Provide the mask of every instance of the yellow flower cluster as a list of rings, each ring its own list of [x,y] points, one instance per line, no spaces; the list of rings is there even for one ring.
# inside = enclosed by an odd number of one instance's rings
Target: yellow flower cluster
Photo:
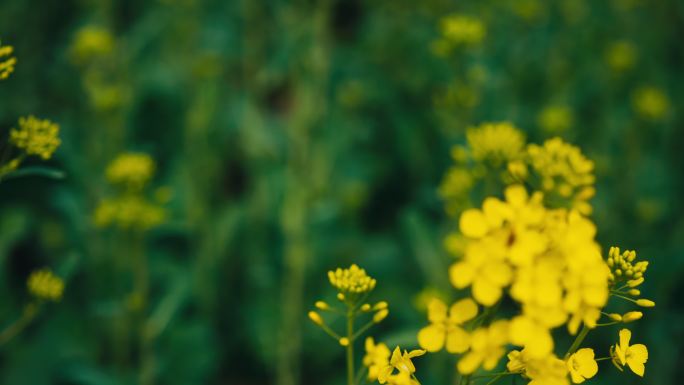
[[[413,350],[409,352],[405,350],[402,352],[398,345],[394,350],[388,364],[379,370],[378,377],[378,381],[380,384],[399,385],[421,385],[416,379],[414,373],[417,371],[411,359],[425,354],[425,350]]]
[[[562,105],[550,105],[543,109],[539,114],[537,118],[538,125],[545,131],[551,133],[560,133],[568,130],[573,124],[574,119],[572,110],[568,106]]]
[[[480,19],[471,16],[456,14],[452,14],[441,19],[440,26],[442,37],[454,45],[464,44],[469,45],[475,45],[482,42],[486,34],[486,28],[484,24]]]
[[[0,80],[7,79],[14,70],[16,63],[17,59],[12,55],[14,50],[12,46],[4,46],[0,44]]]
[[[631,42],[622,40],[623,41],[617,41],[611,44],[607,49],[605,55],[605,59],[608,66],[613,72],[620,73],[628,70],[632,68],[636,61],[636,49]]]
[[[115,43],[114,37],[109,30],[100,26],[90,25],[85,26],[78,30],[75,36],[70,49],[72,58],[76,63],[86,63],[94,59],[104,57],[112,53],[114,49]]]
[[[19,118],[19,129],[12,129],[10,132],[10,142],[18,148],[22,149],[28,155],[37,155],[44,159],[49,159],[61,143],[59,136],[59,126],[48,120],[38,119],[33,116]]]
[[[360,268],[355,264],[352,264],[349,268],[345,269],[339,268],[334,271],[328,271],[328,277],[331,285],[344,295],[356,295],[366,293],[371,291],[375,288],[376,280],[367,275],[364,269]]]
[[[141,153],[124,153],[115,158],[108,166],[105,173],[108,181],[115,186],[123,186],[124,190],[118,190],[114,197],[102,199],[94,212],[94,224],[99,227],[108,227],[114,225],[121,229],[128,230],[145,231],[160,225],[166,220],[166,211],[161,205],[166,199],[150,200],[145,195],[145,188],[155,174],[155,162],[149,155]]]
[[[633,288],[639,285],[643,280],[643,278],[648,266],[648,261],[636,261],[637,253],[632,250],[626,250],[621,255],[619,247],[610,247],[607,263],[611,270],[609,277],[612,286],[627,281],[628,285]]]
[[[498,164],[519,158],[525,144],[525,138],[521,131],[508,122],[499,122],[495,123],[485,123],[477,127],[469,128],[466,133],[467,142],[473,159],[481,162],[488,161],[494,164]]]
[[[633,94],[632,100],[634,108],[638,114],[647,119],[654,121],[663,119],[668,113],[670,106],[669,99],[663,91],[655,87],[643,87],[636,90]]]
[[[37,298],[43,300],[58,301],[61,299],[64,289],[64,283],[62,279],[54,274],[50,269],[42,269],[41,270],[35,271],[31,273],[27,281],[27,286],[30,293]]]
[[[534,144],[528,145],[527,150],[528,162],[540,179],[541,189],[548,195],[547,199],[569,201],[571,206],[586,215],[591,213],[592,207],[587,201],[596,193],[593,186],[595,182],[594,169],[594,163],[583,155],[580,149],[563,141],[560,137],[548,140],[541,146]],[[564,205],[559,203],[560,207]]]
[[[123,153],[116,157],[109,165],[106,170],[106,177],[109,182],[114,185],[122,185],[130,189],[137,190],[142,189],[152,177],[155,171],[155,162],[148,154],[140,153]]]

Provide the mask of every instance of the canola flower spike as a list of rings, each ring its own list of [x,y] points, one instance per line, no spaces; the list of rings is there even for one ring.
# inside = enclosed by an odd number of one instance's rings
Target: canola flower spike
[[[14,49],[12,46],[3,46],[0,42],[0,80],[7,79],[12,72],[13,72],[17,61],[16,57],[12,56]]]
[[[86,63],[95,59],[105,57],[109,55],[114,51],[115,43],[115,39],[109,30],[103,27],[94,25],[89,25],[83,27],[76,32],[72,43],[70,49],[72,60],[77,63]]]
[[[376,280],[367,275],[364,269],[359,268],[356,264],[352,264],[349,268],[345,269],[339,268],[334,271],[328,271],[328,277],[331,285],[344,295],[356,295],[366,293],[372,291],[376,284]]]
[[[34,155],[39,156],[45,160],[49,159],[62,142],[59,138],[59,125],[56,124],[46,119],[39,119],[33,116],[19,118],[19,129],[13,128],[10,132],[10,142],[18,148],[23,150],[26,155]]]
[[[610,352],[612,361],[617,368],[621,370],[626,365],[636,374],[641,377],[644,377],[645,368],[645,364],[648,359],[648,350],[646,346],[642,344],[638,344],[630,345],[631,331],[627,329],[621,329],[619,332],[619,343],[610,347]]]
[[[480,19],[470,16],[457,14],[453,14],[442,18],[440,22],[440,29],[444,40],[454,45],[476,45],[481,43],[484,39],[486,35],[486,27]]]
[[[108,181],[113,184],[123,185],[132,190],[140,190],[146,185],[153,176],[155,172],[155,162],[148,154],[142,153],[135,153],[134,152],[121,154],[111,161],[106,170],[105,174]]]
[[[54,274],[50,269],[42,269],[37,271],[32,272],[27,281],[27,286],[30,293],[37,298],[44,300],[55,301],[53,302],[59,301],[62,297],[64,289],[64,283],[62,279]]]
[[[482,162],[487,161],[495,164],[499,164],[517,159],[522,156],[522,151],[525,144],[525,138],[522,132],[509,122],[497,122],[495,123],[484,123],[479,126],[467,129],[466,134],[467,141],[472,157],[475,161]]]
[[[611,270],[610,279],[611,286],[616,286],[625,282],[631,289],[643,283],[645,274],[648,267],[648,261],[637,261],[637,253],[633,250],[626,250],[620,254],[620,248],[614,246],[609,249],[608,257],[606,261]],[[628,292],[628,294],[638,296],[641,292]]]
[[[549,197],[557,197],[562,201],[568,202],[564,206],[574,208],[586,215],[590,214],[592,209],[588,201],[595,193],[594,185],[595,181],[594,170],[594,162],[585,157],[579,148],[565,142],[559,137],[545,141],[543,145],[531,144],[526,147],[527,158],[532,170],[540,178],[541,188]]]
[[[551,133],[559,133],[569,130],[573,124],[574,119],[572,110],[568,106],[562,105],[551,105],[544,108],[539,114],[537,120],[538,125],[545,131]]]
[[[670,107],[670,102],[666,94],[661,89],[650,86],[646,86],[635,90],[632,96],[632,103],[636,112],[644,118],[653,121],[661,120],[668,114]]]

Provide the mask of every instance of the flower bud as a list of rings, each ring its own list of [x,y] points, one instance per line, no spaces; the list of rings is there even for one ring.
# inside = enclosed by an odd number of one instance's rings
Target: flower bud
[[[612,313],[608,314],[609,319],[610,318],[614,321],[618,322],[622,322],[623,318],[622,315],[615,313]]]
[[[381,309],[383,310],[379,310],[373,317],[373,321],[374,323],[378,323],[385,319],[388,315],[389,312],[388,309]]]
[[[308,314],[309,319],[316,324],[320,326],[323,324],[323,320],[321,316],[316,312],[314,311],[310,311]]]
[[[389,308],[388,307],[388,303],[385,301],[380,301],[373,306],[373,310],[377,311],[381,310]]]
[[[364,303],[360,308],[361,311],[366,312],[367,312],[371,310],[371,305],[367,303]]]
[[[655,305],[656,304],[652,301],[647,299],[638,299],[636,302],[637,305],[643,307],[654,307]]]
[[[316,301],[315,303],[315,307],[321,310],[325,310],[324,311],[329,309],[329,305],[326,302],[322,301]]]
[[[627,285],[632,288],[636,287],[643,283],[644,282],[644,278],[642,277],[637,277],[639,278],[627,281]]]
[[[632,311],[627,313],[622,317],[624,323],[632,322],[640,319],[643,317],[643,313],[638,311]]]
[[[641,294],[640,291],[641,290],[636,289],[632,289],[628,291],[629,295],[634,296],[639,296]]]
[[[345,299],[345,295],[342,293],[338,293],[337,295],[337,299],[340,301],[344,301]]]
[[[347,337],[343,337],[339,339],[339,344],[342,346],[348,346],[350,342],[348,338]]]

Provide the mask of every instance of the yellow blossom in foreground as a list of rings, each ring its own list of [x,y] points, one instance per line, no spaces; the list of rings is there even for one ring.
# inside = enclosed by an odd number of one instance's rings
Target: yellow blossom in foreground
[[[611,355],[613,363],[620,369],[626,365],[636,374],[641,377],[643,377],[645,370],[645,365],[644,365],[648,358],[648,351],[646,346],[642,344],[629,345],[631,335],[631,331],[627,329],[621,329],[619,333],[619,343],[615,345],[611,346]]]
[[[381,370],[389,366],[389,361],[391,352],[385,343],[375,343],[373,337],[368,337],[365,341],[365,346],[366,354],[363,359],[363,365],[368,368],[368,380],[372,382],[377,380]]]
[[[645,118],[651,120],[659,120],[665,117],[668,112],[670,105],[670,103],[665,93],[661,89],[654,87],[643,87],[638,89],[633,93],[632,100],[633,105],[636,112]]]
[[[466,138],[472,154],[473,159],[477,161],[489,161],[494,164],[498,164],[516,159],[521,156],[525,140],[523,133],[509,122],[499,122],[497,123],[484,123],[477,127],[469,128],[466,132]]]
[[[59,126],[48,120],[39,119],[33,116],[19,118],[19,129],[12,129],[10,132],[10,142],[18,148],[23,149],[27,155],[37,155],[44,159],[49,159],[62,142],[58,137],[59,131]]]
[[[153,177],[155,170],[155,162],[148,154],[140,153],[124,153],[117,156],[108,166],[106,170],[106,177],[109,182],[113,184],[120,184],[136,190],[141,188]]]
[[[476,329],[471,335],[471,339],[470,350],[458,361],[457,368],[460,373],[466,375],[473,373],[477,368],[481,366],[486,370],[492,370],[498,363],[500,359],[505,353],[505,346],[509,341],[509,322],[504,320],[494,321],[490,326]]]
[[[573,383],[578,384],[583,382],[587,379],[592,378],[598,371],[598,367],[593,349],[588,348],[584,348],[578,350],[569,357],[566,362],[567,368],[570,374]]]
[[[469,334],[460,326],[464,323],[474,318],[478,312],[477,304],[473,300],[469,298],[458,301],[452,305],[447,316],[447,307],[441,300],[434,298],[428,306],[428,318],[431,324],[420,330],[417,337],[420,346],[430,352],[435,352],[441,350],[446,343],[446,350],[451,353],[461,353],[467,350],[469,346]]]
[[[39,299],[55,301],[59,301],[62,296],[64,288],[64,283],[62,279],[54,274],[50,269],[42,269],[37,271],[32,272],[27,281],[27,286],[30,293]]]
[[[364,269],[359,268],[356,264],[352,264],[349,268],[345,269],[338,268],[334,271],[329,271],[328,275],[331,285],[337,289],[341,293],[358,294],[368,292],[374,289],[376,284],[376,280],[367,275]]]
[[[397,345],[393,352],[389,364],[385,367],[381,369],[378,375],[378,381],[382,384],[387,383],[391,385],[411,385],[417,384],[419,383],[412,378],[416,370],[412,360],[415,357],[422,356],[426,352],[423,350],[413,350],[409,352],[405,350],[402,355],[401,350]]]
[[[2,46],[0,43],[0,80],[3,80],[9,77],[9,76],[14,70],[15,65],[17,60],[12,54],[14,50],[12,46]]]

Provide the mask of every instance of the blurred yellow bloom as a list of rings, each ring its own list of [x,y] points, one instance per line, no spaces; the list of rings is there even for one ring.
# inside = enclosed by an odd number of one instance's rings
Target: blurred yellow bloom
[[[9,76],[14,70],[17,60],[14,56],[12,56],[14,49],[12,46],[4,46],[0,43],[0,80],[3,80],[9,77]]]
[[[611,346],[611,355],[613,363],[620,369],[626,365],[636,374],[643,378],[645,370],[645,365],[644,365],[648,358],[648,351],[646,346],[642,344],[629,345],[631,335],[631,331],[627,329],[621,329],[619,333],[619,343],[615,345]]]
[[[509,372],[519,373],[525,378],[531,381],[527,384],[538,385],[564,385],[568,384],[567,376],[568,372],[565,362],[561,360],[552,353],[537,357],[529,354],[529,350],[526,348],[521,351],[515,350],[508,353],[508,359],[507,368]]]
[[[377,380],[381,370],[389,366],[390,351],[386,344],[382,343],[375,343],[373,337],[368,337],[365,341],[365,346],[366,354],[363,358],[363,365],[368,368],[368,379],[371,383]]]
[[[636,48],[631,42],[624,40],[620,41],[617,41],[611,44],[607,49],[605,55],[606,63],[613,72],[623,72],[629,70],[634,66],[636,59]]]
[[[471,16],[454,14],[442,18],[440,22],[441,33],[444,38],[455,45],[461,44],[474,45],[481,43],[486,35],[486,28],[483,22],[479,19]]]
[[[114,49],[115,41],[113,36],[109,30],[103,27],[94,25],[89,25],[83,27],[76,32],[70,49],[73,60],[78,63],[84,63],[99,58],[104,57],[112,53]]]
[[[142,189],[152,177],[155,171],[155,162],[149,155],[142,153],[123,153],[116,157],[108,166],[106,170],[106,178],[110,183],[123,185],[131,189],[136,190]]]
[[[477,161],[489,161],[495,164],[498,164],[516,159],[521,156],[525,140],[523,133],[509,122],[500,122],[498,123],[484,123],[477,127],[471,127],[466,132],[467,141],[472,153],[472,157]]]
[[[664,118],[669,111],[670,103],[665,93],[659,88],[647,86],[637,89],[632,96],[632,101],[634,108],[638,114],[647,119],[655,121]]]
[[[504,320],[494,321],[489,327],[482,327],[473,331],[471,338],[470,350],[458,361],[457,368],[460,373],[466,375],[473,373],[477,368],[481,366],[486,370],[492,370],[498,363],[500,359],[505,353],[505,346],[509,341],[509,323]]]
[[[64,283],[62,279],[54,274],[50,269],[42,269],[37,271],[32,272],[27,281],[27,286],[30,293],[37,298],[45,300],[58,301],[62,298],[64,287]]]
[[[328,274],[329,280],[332,286],[336,288],[340,293],[357,294],[368,292],[374,289],[376,284],[376,280],[367,275],[364,269],[359,268],[356,264],[352,264],[349,268],[345,269],[339,268],[334,271],[329,271]]]
[[[111,199],[103,199],[97,207],[94,216],[94,224],[99,227],[106,227],[114,225],[122,229],[144,230],[148,230],[161,224],[166,218],[166,213],[163,207],[151,202],[140,196],[131,195],[127,195]]]
[[[573,383],[578,384],[583,382],[587,379],[592,378],[598,371],[598,365],[594,358],[595,356],[593,349],[588,348],[584,348],[578,350],[569,357],[566,361],[567,368],[570,374]]]
[[[539,114],[537,118],[537,121],[540,127],[545,131],[549,133],[560,133],[568,130],[573,124],[574,119],[572,110],[568,106],[562,105],[551,105],[544,108]]]
[[[39,119],[33,116],[19,118],[19,129],[12,129],[10,132],[10,142],[18,148],[23,149],[26,154],[39,156],[44,159],[49,159],[61,143],[59,136],[59,126],[51,121]]]
[[[428,307],[428,317],[430,324],[420,330],[417,337],[420,347],[430,352],[435,352],[441,350],[446,345],[446,350],[450,353],[461,353],[467,350],[469,346],[469,334],[460,326],[464,323],[474,318],[478,312],[478,308],[476,303],[472,299],[468,298],[458,301],[451,306],[447,316],[447,307],[441,300],[434,298],[430,303]]]

